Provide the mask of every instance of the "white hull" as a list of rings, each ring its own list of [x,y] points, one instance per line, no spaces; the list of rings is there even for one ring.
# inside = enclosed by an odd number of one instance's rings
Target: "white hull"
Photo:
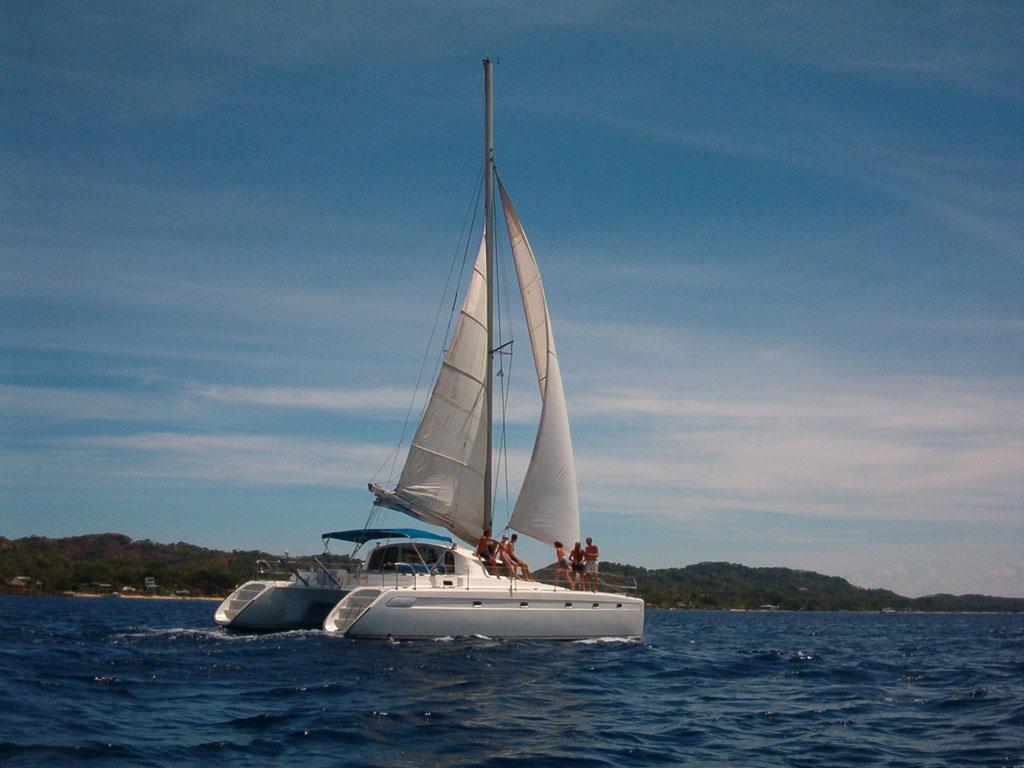
[[[500,586],[479,588],[363,588],[354,590],[331,611],[324,623],[324,631],[344,633],[347,637],[362,638],[423,639],[453,636],[481,635],[493,638],[568,640],[605,637],[638,638],[643,635],[644,603],[640,599],[616,594],[575,591],[543,585],[519,582],[512,590]]]
[[[238,588],[221,603],[215,613],[215,622],[220,625],[240,630],[253,631],[281,631],[293,629],[317,629],[321,627],[325,616],[348,592],[337,587],[306,586],[292,581],[250,581]]]

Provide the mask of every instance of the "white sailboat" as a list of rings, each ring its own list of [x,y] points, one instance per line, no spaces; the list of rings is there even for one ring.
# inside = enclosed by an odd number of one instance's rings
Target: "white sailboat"
[[[418,572],[394,573],[378,578],[384,544],[368,557],[362,584],[354,585],[325,618],[323,629],[353,637],[429,638],[476,634],[492,637],[563,639],[642,636],[645,604],[639,598],[610,592],[582,592],[491,573],[471,548],[453,542],[443,553],[433,551],[434,566]],[[401,511],[427,523],[440,526],[471,546],[492,524],[492,422],[494,335],[494,172],[492,142],[491,62],[485,59],[485,233],[452,340],[395,489],[370,484],[377,505]],[[566,405],[548,308],[535,257],[500,179],[497,183],[524,307],[542,403],[541,415],[531,459],[508,526],[550,546],[557,539],[571,546],[580,536],[575,468]],[[416,544],[408,544],[410,560],[416,561]]]

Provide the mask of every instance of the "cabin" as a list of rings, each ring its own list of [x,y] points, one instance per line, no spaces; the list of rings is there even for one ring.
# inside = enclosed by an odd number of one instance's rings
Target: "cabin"
[[[365,570],[370,573],[403,571],[407,573],[437,573],[441,574],[452,573],[455,568],[455,560],[453,552],[449,548],[428,544],[414,544],[410,541],[378,547],[370,555]]]

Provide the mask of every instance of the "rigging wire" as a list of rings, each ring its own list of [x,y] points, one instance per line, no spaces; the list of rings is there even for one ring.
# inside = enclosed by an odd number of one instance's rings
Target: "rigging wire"
[[[370,480],[377,480],[387,466],[387,478],[383,483],[390,486],[395,480],[395,472],[402,445],[409,430],[414,406],[418,398],[426,367],[438,328],[441,314],[446,302],[446,297],[453,284],[452,276],[455,272],[455,264],[459,263],[458,276],[454,282],[454,292],[441,348],[436,357],[431,381],[435,381],[446,350],[444,345],[450,337],[453,319],[458,309],[459,288],[468,258],[469,247],[479,209],[486,163],[482,162],[474,184],[475,192],[471,198],[448,272],[445,285],[440,298],[414,389],[399,438],[391,452],[372,476]],[[373,501],[363,528],[374,527],[375,521],[386,515],[387,509]],[[419,414],[421,421],[430,397],[424,397]]]
[[[498,321],[498,333],[499,341],[497,354],[506,356],[509,363],[502,362],[499,371],[500,384],[501,422],[500,436],[498,444],[498,473],[494,480],[494,493],[492,498],[497,496],[499,480],[503,479],[505,488],[504,502],[506,524],[503,528],[508,529],[510,497],[507,438],[507,411],[511,380],[512,363],[514,354],[514,339],[511,308],[514,304],[509,297],[509,284],[516,285],[515,281],[508,278],[508,263],[513,259],[503,256],[499,259],[496,253],[495,264],[495,281],[499,284],[496,293],[499,305],[499,311],[495,313]],[[495,250],[504,253],[503,239],[495,237]],[[505,342],[503,337],[507,331],[510,340]],[[504,310],[505,318],[503,326],[502,311]]]
[[[495,230],[495,255],[493,269],[496,286],[495,296],[498,344],[493,352],[499,356],[500,429],[492,498],[497,498],[499,488],[503,481],[506,530],[511,516],[507,420],[512,368],[514,338],[511,306],[515,304],[509,297],[509,285],[518,286],[517,280],[508,276],[510,258]],[[459,267],[440,352],[436,356],[431,381],[435,381],[447,350],[443,345],[450,340],[453,322],[458,312],[459,291],[470,255],[470,246],[480,205],[486,163],[483,163],[476,182],[476,192],[464,218],[463,226],[450,265],[444,289],[441,296],[399,439],[395,447],[373,475],[376,480],[387,467],[388,473],[387,485],[392,483],[401,449],[410,428],[414,407],[417,401],[447,295],[452,286],[457,262]],[[369,528],[386,513],[388,509],[373,502],[364,527]],[[419,415],[421,422],[430,398],[422,399]],[[495,221],[490,223],[497,231],[496,215]],[[353,557],[359,548],[358,544],[353,551]]]
[[[449,268],[444,289],[436,311],[427,344],[399,438],[393,450],[373,475],[371,479],[377,479],[390,462],[386,483],[390,484],[394,478],[395,469],[402,445],[408,432],[415,403],[418,398],[426,367],[433,346],[446,296],[451,287],[456,263],[460,264],[447,323],[443,338],[446,342],[450,336],[453,319],[458,309],[459,288],[468,258],[469,246],[478,210],[486,164],[482,163],[475,182],[475,193],[465,215],[461,232]],[[444,357],[445,349],[443,345],[435,360],[432,382],[435,378]],[[430,399],[424,397],[420,410],[421,418]],[[461,263],[459,257],[460,249],[462,253]]]

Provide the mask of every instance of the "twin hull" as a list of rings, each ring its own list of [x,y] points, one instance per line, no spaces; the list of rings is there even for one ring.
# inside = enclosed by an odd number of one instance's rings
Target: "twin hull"
[[[241,586],[222,602],[215,613],[215,623],[234,629],[252,631],[280,631],[294,629],[320,629],[325,618],[347,591],[334,587],[303,586],[291,581],[250,581]]]
[[[358,638],[424,639],[452,636],[480,635],[497,638],[569,640],[602,637],[637,638],[643,636],[644,604],[641,599],[611,594],[561,590],[517,590],[513,595],[504,590],[443,589],[361,588],[352,591],[330,613],[324,623],[324,630]]]
[[[255,631],[278,631],[297,628],[319,629],[356,638],[422,639],[478,635],[496,638],[569,640],[604,637],[641,638],[644,624],[644,604],[641,599],[613,593],[583,591],[496,576],[488,572],[470,551],[458,545],[404,541],[380,546],[370,553],[364,570],[354,574],[343,571],[332,571],[332,580],[311,573],[288,581],[256,580],[245,583],[220,604],[215,614],[216,623],[236,629]]]

